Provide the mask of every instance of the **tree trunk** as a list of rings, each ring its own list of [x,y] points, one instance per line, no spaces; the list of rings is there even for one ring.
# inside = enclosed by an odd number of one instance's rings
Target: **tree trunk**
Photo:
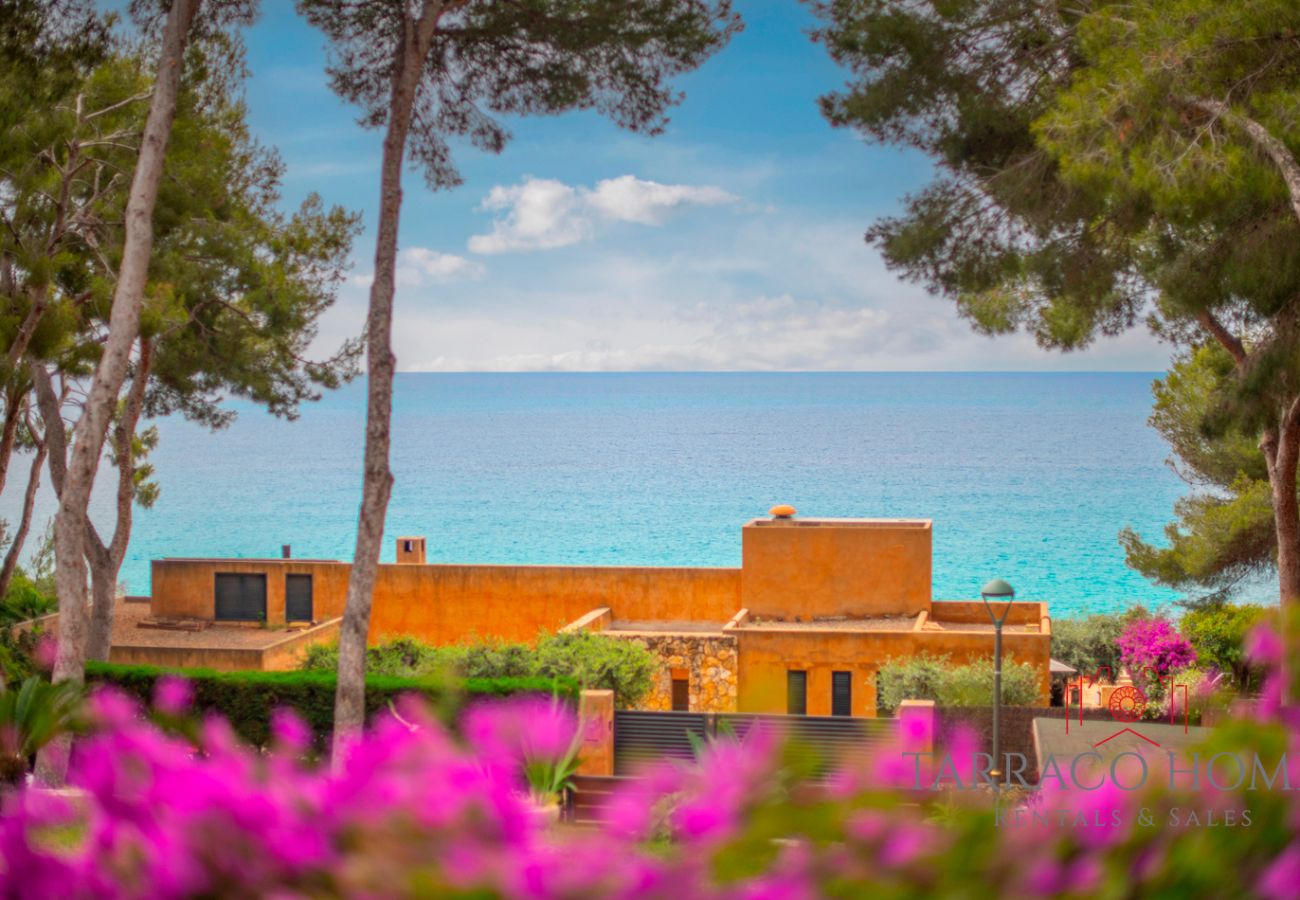
[[[1300,505],[1297,498],[1297,467],[1300,463],[1300,397],[1283,398],[1278,425],[1265,431],[1259,445],[1265,459],[1275,523],[1282,634],[1287,651],[1284,655],[1283,673],[1283,702],[1290,704],[1300,700],[1300,684],[1293,660],[1300,660]],[[1232,357],[1240,374],[1247,371],[1250,360],[1246,347],[1207,310],[1198,315],[1201,325]],[[1300,202],[1300,183],[1296,183],[1292,196]]]
[[[114,427],[114,451],[118,472],[118,484],[116,498],[116,518],[113,535],[106,548],[90,528],[87,537],[91,545],[87,558],[91,565],[92,587],[92,613],[87,649],[87,658],[98,661],[109,661],[117,580],[129,541],[133,520],[133,509],[136,491],[133,446],[138,422],[142,411],[151,363],[151,343],[142,339],[135,375],[121,415]]]
[[[101,542],[98,546],[87,540],[87,560],[90,569],[92,602],[90,634],[87,643],[86,658],[93,661],[108,662],[111,647],[112,627],[112,614],[115,601],[117,573],[120,567],[114,565],[107,548]]]
[[[342,742],[364,726],[365,655],[374,584],[393,479],[389,467],[392,391],[395,362],[391,347],[392,315],[404,152],[415,98],[425,61],[444,5],[436,0],[426,0],[418,20],[406,19],[395,61],[393,84],[382,157],[380,206],[367,332],[368,398],[362,498],[353,560],[340,632],[332,764],[343,765]]]
[[[125,213],[125,240],[114,293],[107,337],[82,412],[74,429],[72,451],[60,496],[54,531],[56,586],[59,597],[59,628],[53,680],[80,683],[84,678],[88,615],[86,589],[85,540],[88,503],[111,416],[128,370],[130,352],[138,333],[144,291],[153,244],[152,219],[176,106],[184,53],[190,28],[201,0],[173,0],[166,20],[151,101]],[[64,740],[47,746],[38,759],[38,777],[50,785],[63,784],[70,741]]]
[[[12,579],[17,567],[18,559],[30,529],[40,480],[40,474],[47,455],[48,443],[43,437],[37,444],[37,450],[32,462],[21,515],[20,523],[0,569],[0,599],[7,595]]]
[[[0,494],[2,494],[7,481],[7,473],[16,441],[18,426],[20,422],[23,403],[22,391],[15,385],[5,393],[6,406],[3,423],[0,427]]]
[[[111,641],[111,621],[117,573],[120,569],[121,552],[114,564],[111,546],[104,543],[93,523],[87,520],[85,538],[86,558],[91,572],[92,596],[91,634],[87,644],[87,655],[90,659],[107,660]],[[67,397],[66,385],[62,395],[56,394],[47,370],[40,363],[33,363],[31,367],[33,385],[38,407],[45,425],[43,447],[48,453],[48,467],[56,496],[61,496],[66,477],[67,446],[63,426],[62,409]],[[137,416],[144,391],[137,380],[127,405],[127,413]],[[121,483],[119,479],[119,524],[112,543],[119,544],[119,535],[123,533],[120,513]],[[95,643],[97,627],[101,629],[108,647],[101,647]],[[107,610],[106,614],[96,614],[99,609]],[[147,367],[147,361],[142,360],[142,368]],[[128,506],[127,529],[130,520]],[[106,620],[101,625],[101,615]]]
[[[1300,463],[1300,397],[1288,406],[1278,429],[1268,432],[1261,443],[1267,464],[1273,505],[1277,538],[1277,559],[1282,626],[1286,648],[1296,648],[1300,637],[1300,504],[1297,497],[1297,467]],[[1300,693],[1297,689],[1296,654],[1289,651],[1284,654],[1283,677],[1283,703],[1291,704],[1300,699]]]

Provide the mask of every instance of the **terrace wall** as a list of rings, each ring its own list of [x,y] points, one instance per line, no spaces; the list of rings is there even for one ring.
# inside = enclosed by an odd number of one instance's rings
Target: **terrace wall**
[[[832,671],[853,671],[852,713],[856,716],[876,716],[876,673],[889,660],[910,658],[920,655],[947,655],[957,664],[991,657],[993,646],[992,631],[865,631],[802,629],[737,629],[739,671],[739,709],[745,712],[786,712],[786,671],[795,670],[807,671],[807,714],[830,715]],[[1003,640],[1005,662],[1029,663],[1039,675],[1039,702],[1046,707],[1050,701],[1050,629],[1046,632],[1005,633]]]
[[[433,643],[452,643],[477,637],[527,641],[535,638],[540,630],[556,631],[596,607],[616,606],[621,616],[637,620],[726,622],[740,607],[740,570],[720,568],[522,566],[389,564],[380,566],[376,581],[370,636],[372,641],[395,635],[408,635]],[[215,575],[219,572],[246,572],[267,574],[267,622],[283,623],[285,574],[312,574],[315,620],[342,615],[350,565],[331,561],[289,560],[163,560],[153,562],[153,614],[166,617],[213,618]]]

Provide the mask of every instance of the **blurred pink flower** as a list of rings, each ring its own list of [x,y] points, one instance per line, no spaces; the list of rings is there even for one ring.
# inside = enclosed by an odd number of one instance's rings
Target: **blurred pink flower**
[[[303,753],[310,747],[312,739],[312,731],[299,715],[291,709],[280,708],[272,711],[271,722],[271,732],[276,748],[293,754]]]
[[[33,660],[42,671],[49,672],[53,670],[57,655],[57,641],[53,635],[46,633],[37,640],[33,653]]]
[[[1275,666],[1282,662],[1284,650],[1284,644],[1282,638],[1269,623],[1261,622],[1253,627],[1247,634],[1244,642],[1243,649],[1248,659],[1259,665]]]
[[[156,709],[163,713],[173,716],[184,715],[192,705],[194,697],[193,688],[188,679],[174,674],[164,674],[154,683],[153,702]]]
[[[1276,858],[1263,873],[1256,887],[1259,894],[1268,900],[1293,900],[1300,895],[1300,844],[1293,843]]]

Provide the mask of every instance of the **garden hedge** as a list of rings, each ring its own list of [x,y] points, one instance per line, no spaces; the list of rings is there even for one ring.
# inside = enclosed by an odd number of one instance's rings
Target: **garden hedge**
[[[89,684],[111,684],[149,705],[152,701],[155,683],[162,675],[175,674],[187,678],[193,687],[195,709],[200,713],[216,713],[226,718],[241,737],[257,746],[265,746],[269,741],[271,711],[282,706],[294,709],[312,729],[320,746],[324,746],[332,732],[336,677],[332,672],[274,672],[252,671],[222,672],[206,669],[180,669],[88,662],[85,675]],[[403,678],[373,675],[366,678],[366,709],[368,715],[384,709],[401,694],[416,693],[426,698],[445,721],[452,722],[460,709],[477,698],[530,694],[555,695],[576,703],[580,688],[571,678],[471,678],[453,682],[435,679]]]

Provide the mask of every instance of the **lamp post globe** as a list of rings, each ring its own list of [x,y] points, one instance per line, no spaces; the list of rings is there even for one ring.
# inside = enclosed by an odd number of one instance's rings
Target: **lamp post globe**
[[[981,590],[981,596],[994,627],[994,674],[992,728],[992,767],[990,774],[996,791],[1004,770],[1000,756],[1000,725],[1002,658],[1002,633],[1003,625],[1015,596],[1015,590],[1008,582],[1000,578],[995,578],[987,582]],[[995,609],[993,601],[1002,602],[1000,615]]]
[[[1015,590],[1008,582],[1000,578],[995,578],[985,583],[981,590],[981,595],[984,599],[986,603],[992,599],[1012,599],[1015,595]]]

